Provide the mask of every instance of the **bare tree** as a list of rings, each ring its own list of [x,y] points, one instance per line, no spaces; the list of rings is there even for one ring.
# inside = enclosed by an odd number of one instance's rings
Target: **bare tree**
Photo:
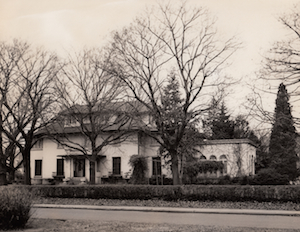
[[[14,69],[16,64],[20,58],[20,54],[14,46],[9,46],[5,43],[1,43],[0,46],[0,85],[1,83],[0,90],[1,90],[0,101],[1,112],[0,117],[0,173],[0,185],[5,184],[6,182],[6,163],[5,148],[4,134],[3,129],[4,125],[3,125],[6,120],[6,116],[3,110],[4,104],[6,100],[6,96],[13,82],[12,77],[14,73]],[[16,41],[13,42],[16,43]]]
[[[279,17],[279,21],[290,33],[290,37],[286,40],[275,43],[269,54],[266,58],[265,67],[264,67],[267,72],[266,74],[275,74],[272,76],[265,76],[266,78],[271,79],[279,80],[287,85],[293,85],[295,86],[293,94],[299,95],[299,85],[300,81],[299,77],[300,71],[300,50],[299,46],[300,40],[300,25],[299,6],[296,6],[294,10],[289,14],[284,15],[281,17]]]
[[[297,106],[300,99],[299,97],[300,91],[300,77],[299,79],[300,71],[300,14],[299,16],[300,5],[295,5],[294,9],[289,13],[285,14],[277,19],[281,23],[288,33],[288,38],[284,40],[275,43],[265,58],[265,60],[261,77],[264,79],[268,80],[271,84],[272,89],[274,94],[276,94],[278,85],[281,83],[285,84],[289,90],[291,98],[291,104]],[[300,122],[299,115],[294,115],[294,119],[295,123],[299,125]]]
[[[53,83],[61,67],[55,54],[51,54],[41,49],[33,49],[29,44],[15,40],[12,44],[3,44],[3,49],[7,52],[1,54],[1,75],[3,75],[3,80],[5,84],[1,89],[1,95],[2,125],[2,133],[12,142],[17,146],[22,155],[25,175],[25,184],[30,184],[30,153],[31,149],[34,144],[34,133],[39,129],[47,124],[52,117],[55,111],[53,107],[55,103]]]
[[[217,37],[217,32],[214,26],[215,22],[204,8],[194,8],[188,9],[186,2],[175,8],[170,4],[160,5],[147,12],[146,16],[139,17],[128,27],[119,32],[114,33],[111,45],[107,53],[111,55],[109,72],[123,81],[131,91],[128,97],[133,98],[143,105],[151,115],[158,131],[159,137],[154,137],[169,153],[172,164],[173,183],[180,185],[178,147],[183,137],[187,124],[205,111],[212,94],[223,86],[226,82],[220,75],[219,71],[238,46],[233,37],[223,43]],[[177,114],[182,117],[173,133],[169,133],[160,107],[162,91],[167,75],[173,71],[180,85],[179,90],[182,96],[182,102]],[[145,133],[150,131],[144,128]]]
[[[68,64],[65,68],[56,88],[62,111],[59,114],[56,121],[52,126],[48,127],[50,136],[66,149],[79,152],[90,161],[90,183],[95,185],[95,162],[105,146],[119,143],[125,140],[129,136],[129,132],[131,125],[130,109],[128,104],[121,100],[120,96],[125,87],[119,79],[110,76],[104,71],[101,59],[100,51],[91,49],[82,52],[69,57]],[[71,126],[75,132],[79,133],[81,137],[80,141],[73,139],[69,132]]]

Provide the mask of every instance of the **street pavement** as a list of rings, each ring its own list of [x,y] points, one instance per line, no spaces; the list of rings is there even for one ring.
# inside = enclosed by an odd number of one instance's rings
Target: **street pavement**
[[[37,204],[33,206],[33,218],[39,218],[62,219],[66,220],[71,219],[96,220],[101,221],[118,221],[133,222],[156,223],[181,224],[198,225],[208,225],[221,226],[242,227],[267,228],[290,229],[300,229],[300,211],[264,210],[234,209],[211,209],[158,207],[144,207],[122,206],[96,206],[74,205],[59,205]]]

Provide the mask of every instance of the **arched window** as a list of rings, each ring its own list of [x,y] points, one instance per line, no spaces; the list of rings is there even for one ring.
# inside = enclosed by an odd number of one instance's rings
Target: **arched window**
[[[227,172],[227,159],[226,155],[221,155],[219,159],[221,160],[219,161],[222,161],[224,166],[222,171],[220,172],[226,174]]]
[[[209,159],[210,160],[217,160],[216,156],[215,155],[211,155]]]
[[[209,159],[211,161],[216,161],[217,159],[215,155],[211,155]],[[215,168],[215,170],[211,170],[210,173],[214,172],[216,175],[217,171]]]
[[[222,161],[224,160],[228,160],[227,159],[226,155],[221,155],[219,159]]]
[[[200,158],[200,160],[206,160],[206,157],[203,155],[201,155]]]

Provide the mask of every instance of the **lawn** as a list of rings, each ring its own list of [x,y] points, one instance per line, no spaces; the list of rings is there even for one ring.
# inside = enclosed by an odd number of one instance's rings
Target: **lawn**
[[[39,219],[30,219],[26,227],[23,231],[31,232],[52,231],[87,231],[91,232],[95,231],[100,232],[132,232],[130,231],[139,232],[166,232],[164,231],[173,232],[186,231],[193,232],[197,232],[201,231],[206,232],[250,232],[254,231],[259,232],[284,232],[282,231],[295,232],[299,230],[266,229],[260,228],[225,227],[186,225],[155,224],[151,223],[142,223],[120,222],[104,222],[81,220],[61,220]]]
[[[98,199],[76,198],[47,198],[35,197],[33,204],[50,204],[73,205],[88,205],[111,206],[136,206],[159,207],[171,207],[194,208],[219,208],[242,209],[253,209],[276,210],[293,210],[300,211],[300,204],[295,203],[291,202],[236,202],[204,201],[174,201],[152,200],[129,200],[107,199]]]
[[[253,231],[262,232],[299,231],[297,230],[267,229],[259,228],[222,227],[211,226],[181,225],[145,223],[119,222],[104,222],[80,220],[64,220],[42,219],[31,218],[24,231],[32,231],[36,232],[41,231],[103,231],[108,232],[112,231],[116,232],[133,231],[153,232],[166,231],[185,231],[194,232],[198,231],[235,232],[241,231],[248,232]],[[258,209],[281,210],[300,210],[300,205],[291,202],[283,203],[278,202],[274,203],[270,202],[237,202],[191,201],[173,201],[151,200],[128,200],[106,199],[54,198],[47,198],[35,197],[33,204],[51,204],[74,205],[94,205],[117,206],[140,206],[163,207],[173,207],[196,208],[223,208],[246,209]]]

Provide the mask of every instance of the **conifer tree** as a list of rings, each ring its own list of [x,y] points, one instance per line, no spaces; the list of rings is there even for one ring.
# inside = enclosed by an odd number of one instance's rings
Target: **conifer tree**
[[[163,89],[163,94],[162,94],[160,110],[162,121],[163,119],[161,128],[164,133],[164,137],[168,138],[168,142],[176,143],[176,140],[178,140],[178,129],[183,122],[184,124],[185,117],[186,117],[182,109],[182,105],[183,101],[179,89],[179,84],[175,73],[171,72],[168,76],[167,85]],[[203,139],[203,135],[200,133],[196,127],[198,121],[195,117],[193,120],[189,120],[184,131],[182,138],[179,143],[177,149],[177,153],[179,174],[180,184],[182,179],[185,162],[191,160],[198,151],[196,147],[200,144]],[[164,157],[171,158],[170,154],[165,147],[161,146],[160,152]],[[172,162],[172,169],[174,164]]]
[[[275,120],[273,126],[271,135],[269,148],[270,160],[270,167],[275,169],[279,173],[283,175],[288,175],[289,180],[294,180],[297,176],[297,165],[296,165],[298,158],[295,150],[296,146],[296,134],[293,120],[289,103],[289,96],[285,86],[282,82],[279,86],[276,102],[275,115]]]
[[[213,120],[212,125],[212,139],[232,139],[234,136],[234,122],[228,118],[230,118],[230,116],[227,112],[227,109],[224,102],[222,102],[220,109],[220,111],[216,118]]]
[[[173,136],[178,125],[182,120],[183,118],[183,113],[181,109],[182,101],[179,90],[179,84],[177,80],[176,81],[176,76],[172,71],[168,79],[168,83],[164,89],[163,88],[163,93],[161,101],[161,112],[164,125],[166,132],[170,135],[168,136]]]

